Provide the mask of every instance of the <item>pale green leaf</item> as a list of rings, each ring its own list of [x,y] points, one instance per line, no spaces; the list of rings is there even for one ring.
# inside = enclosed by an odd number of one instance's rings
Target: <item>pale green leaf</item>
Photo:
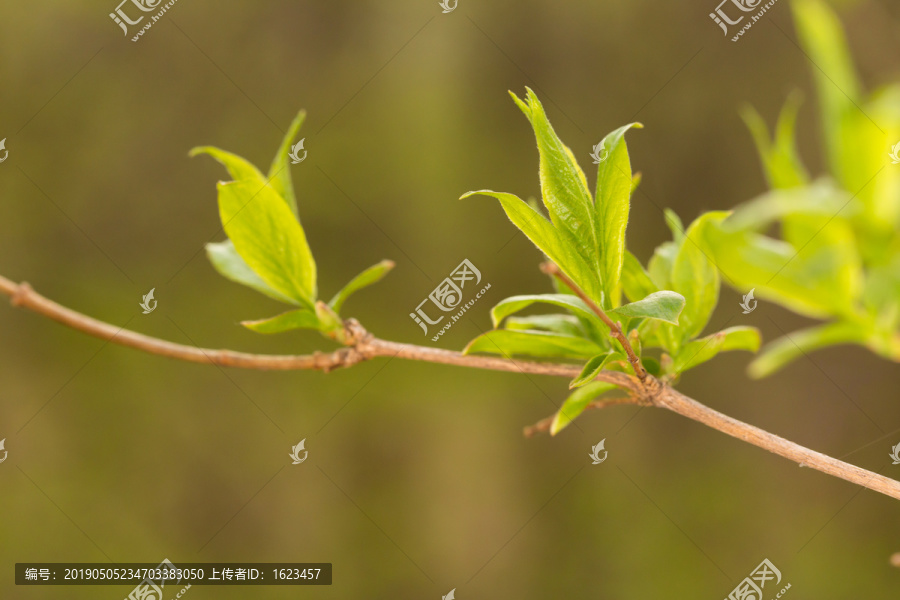
[[[685,237],[672,265],[672,289],[684,296],[685,306],[680,318],[682,339],[692,339],[701,333],[706,325],[718,301],[720,283],[718,269],[709,256],[709,250],[705,246],[705,231],[709,225],[721,222],[729,213],[721,211],[705,213],[696,219],[687,230]]]
[[[270,167],[268,176],[274,189],[282,196],[291,208],[294,214],[298,214],[297,205],[291,173],[291,161],[289,157],[293,144],[306,117],[306,111],[300,111],[292,122]]]
[[[672,370],[676,373],[681,373],[711,359],[719,353],[724,351],[741,350],[756,352],[759,348],[761,341],[760,332],[754,327],[738,326],[729,328],[690,342],[683,346],[674,360]]]
[[[626,251],[621,276],[622,287],[625,295],[628,300],[634,302],[659,291],[648,273],[644,269],[639,260],[630,252]]]
[[[748,369],[749,375],[754,378],[761,378],[770,375],[779,370],[791,362],[815,350],[829,346],[847,343],[865,345],[868,337],[867,332],[857,324],[842,322],[835,322],[793,332],[768,344],[759,356],[750,365]]]
[[[319,320],[313,312],[307,309],[301,309],[292,311],[267,319],[252,321],[243,321],[241,325],[258,333],[267,334],[279,333],[291,330],[300,329],[319,329],[320,325]]]
[[[577,317],[566,314],[548,314],[544,315],[536,315],[523,317],[515,316],[508,317],[504,323],[504,327],[509,330],[543,330],[560,334],[579,337],[584,337],[585,333],[581,326]]]
[[[612,317],[641,318],[655,319],[678,325],[680,315],[685,306],[685,297],[675,292],[665,290],[650,294],[642,300],[621,306],[607,313]]]
[[[588,339],[539,331],[492,330],[476,338],[466,346],[462,353],[467,354],[479,352],[497,354],[505,356],[522,355],[537,357],[586,359],[603,352],[603,348]]]
[[[355,277],[329,301],[329,306],[338,314],[347,298],[357,291],[378,282],[394,268],[395,264],[392,260],[384,260],[361,272]]]
[[[555,435],[567,426],[583,412],[592,401],[604,393],[616,388],[614,384],[603,382],[593,382],[585,385],[574,390],[564,402],[562,406],[555,416],[550,429],[551,435]]]
[[[218,273],[230,280],[249,287],[274,299],[289,304],[299,304],[297,301],[273,289],[250,268],[237,252],[230,240],[218,243],[210,243],[206,245],[206,252],[209,260]]]
[[[536,303],[548,304],[564,308],[585,319],[598,322],[598,318],[582,300],[576,296],[565,294],[543,294],[539,295],[521,295],[504,299],[491,309],[491,316],[494,328],[498,327],[505,317],[520,311]]]
[[[618,361],[627,360],[627,358],[622,352],[611,351],[593,357],[587,362],[578,376],[570,382],[569,387],[570,389],[584,386],[594,380],[601,371],[612,361]]]

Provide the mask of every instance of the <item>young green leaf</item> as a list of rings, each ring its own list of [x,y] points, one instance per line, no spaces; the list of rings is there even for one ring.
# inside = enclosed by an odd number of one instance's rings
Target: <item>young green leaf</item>
[[[621,292],[620,278],[625,251],[625,237],[628,220],[633,182],[630,160],[624,136],[629,129],[642,127],[641,123],[632,123],[616,130],[606,136],[602,142],[604,148],[608,153],[607,159],[599,163],[595,205],[594,222],[596,229],[601,282],[610,308],[618,306]]]
[[[268,177],[273,187],[286,201],[294,214],[298,215],[297,203],[294,190],[290,168],[291,164],[289,157],[293,143],[306,117],[306,112],[301,110],[292,122],[273,161],[269,170]]]
[[[504,327],[509,330],[542,330],[570,336],[581,337],[585,337],[585,330],[581,327],[579,319],[574,316],[565,314],[547,314],[522,317],[508,317],[505,322]]]
[[[756,110],[749,106],[745,107],[742,112],[742,117],[751,133],[761,158],[766,177],[771,187],[778,189],[785,189],[802,186],[809,183],[809,176],[800,159],[796,148],[795,131],[797,116],[801,100],[800,94],[795,93],[790,96],[781,113],[776,128],[774,140],[771,140],[765,122]]]
[[[507,298],[498,303],[491,311],[492,322],[495,329],[508,316],[522,310],[536,303],[549,304],[564,308],[583,318],[600,324],[597,317],[579,297],[573,295],[563,294],[543,294],[539,295],[524,295]]]
[[[798,358],[814,350],[833,345],[842,344],[855,344],[866,345],[868,335],[865,329],[854,323],[837,322],[813,327],[793,332],[767,345],[759,357],[752,362],[748,369],[749,375],[754,378],[761,378],[772,374]]]
[[[565,428],[581,414],[594,399],[606,392],[616,388],[614,384],[603,382],[593,382],[585,385],[574,390],[564,402],[562,406],[555,416],[550,429],[551,435],[555,435]]]
[[[509,219],[552,261],[556,264],[592,298],[598,299],[602,297],[602,290],[595,272],[576,250],[578,245],[571,238],[571,234],[567,234],[554,227],[544,216],[519,198],[512,194],[484,190],[466,193],[460,199],[464,199],[474,195],[484,195],[496,198],[501,204]]]
[[[655,319],[678,325],[678,318],[685,306],[685,298],[678,293],[666,290],[653,293],[641,300],[621,306],[607,313],[612,317],[641,318]]]
[[[254,272],[237,252],[233,244],[230,240],[218,243],[210,243],[206,245],[207,256],[214,268],[225,278],[253,289],[281,302],[297,305],[299,302],[273,289]]]
[[[244,321],[240,324],[254,332],[265,334],[273,334],[298,329],[320,329],[320,322],[314,313],[307,309],[298,309],[267,319],[252,321]]]
[[[543,201],[556,228],[566,230],[580,243],[576,248],[588,264],[596,264],[598,255],[594,224],[592,202],[584,175],[571,152],[561,141],[550,124],[542,105],[532,90],[526,89],[526,97],[523,101],[510,91],[512,98],[529,120],[534,130],[540,157],[540,177]]]
[[[256,183],[242,182],[218,183],[220,217],[226,232],[238,253],[246,263],[269,287],[312,309],[316,296],[316,267],[303,230],[282,198],[270,187],[257,188]]]
[[[603,352],[603,348],[588,339],[539,331],[492,330],[472,340],[463,351],[463,355],[478,352],[498,354],[505,356],[522,355],[537,357],[545,357],[587,359]]]
[[[202,154],[207,154],[224,166],[234,181],[243,181],[254,183],[259,187],[269,185],[268,179],[251,163],[242,157],[218,148],[210,146],[194,147],[189,153],[190,158]]]
[[[361,272],[355,277],[329,301],[329,305],[336,313],[340,313],[343,304],[349,296],[359,290],[377,283],[393,269],[396,264],[390,260],[384,260]]]
[[[579,375],[569,383],[570,389],[584,386],[589,383],[612,361],[626,361],[627,357],[623,353],[615,351],[609,351],[609,352],[592,357],[585,365]]]
[[[652,280],[650,276],[635,256],[626,250],[623,265],[621,277],[622,288],[627,299],[633,302],[642,299],[659,290]]]
[[[701,333],[706,325],[718,301],[720,283],[718,268],[708,256],[704,236],[707,225],[721,222],[729,213],[723,211],[707,212],[697,218],[688,229],[684,239],[672,266],[672,288],[683,295],[686,303],[680,318],[682,339],[692,339]]]
[[[712,358],[722,351],[743,350],[754,352],[758,351],[761,341],[760,332],[754,327],[738,326],[723,330],[700,339],[692,341],[684,345],[674,360],[672,371],[676,373],[682,373]]]

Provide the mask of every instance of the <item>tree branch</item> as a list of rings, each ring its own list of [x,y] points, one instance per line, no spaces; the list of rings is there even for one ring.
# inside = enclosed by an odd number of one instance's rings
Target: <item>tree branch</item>
[[[276,356],[242,353],[229,350],[212,350],[177,344],[130,331],[89,317],[58,304],[38,294],[26,283],[19,284],[0,276],[0,292],[11,297],[12,305],[25,308],[80,331],[107,341],[154,354],[191,362],[242,368],[270,370],[330,370],[349,366],[377,357],[390,357],[475,368],[572,378],[581,373],[581,367],[577,365],[522,361],[493,357],[469,356],[450,351],[381,340],[373,336],[354,320],[347,320],[347,347],[325,354]],[[643,404],[664,408],[800,464],[900,500],[900,482],[838,460],[799,445],[718,412],[682,394],[648,374],[641,379],[617,372],[602,371],[596,379],[618,385],[632,393],[628,403]],[[605,405],[626,403],[615,399]]]

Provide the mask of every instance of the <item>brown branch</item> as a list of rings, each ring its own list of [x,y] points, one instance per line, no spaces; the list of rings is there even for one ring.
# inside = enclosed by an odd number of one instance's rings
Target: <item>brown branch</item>
[[[634,371],[638,378],[642,383],[646,381],[648,374],[623,331],[620,324],[612,320],[597,304],[554,263],[549,261],[541,264],[542,272],[556,277],[572,290],[609,328],[613,337],[619,341],[626,353]]]
[[[107,341],[163,356],[193,362],[251,369],[290,370],[306,369],[327,371],[356,364],[377,357],[392,357],[466,367],[572,378],[580,374],[581,366],[464,355],[449,351],[381,340],[374,337],[353,320],[346,322],[348,346],[331,353],[295,356],[257,355],[224,350],[212,350],[176,344],[130,331],[92,318],[62,306],[38,294],[27,283],[17,284],[0,275],[0,292],[11,297],[13,306],[23,307],[73,328]],[[669,410],[798,463],[900,500],[900,482],[876,474],[809,449],[722,414],[685,396],[646,373],[643,381],[619,372],[602,371],[596,379],[615,384],[631,392],[631,403],[651,405]]]

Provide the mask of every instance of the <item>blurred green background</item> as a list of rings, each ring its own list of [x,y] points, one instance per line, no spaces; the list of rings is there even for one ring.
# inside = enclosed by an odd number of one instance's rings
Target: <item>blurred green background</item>
[[[266,166],[297,108],[307,108],[306,161],[293,168],[303,222],[319,265],[321,294],[327,298],[355,273],[385,257],[398,263],[388,280],[350,299],[345,309],[382,338],[432,345],[407,315],[465,257],[477,266],[492,289],[436,346],[457,349],[490,325],[489,308],[507,295],[548,291],[536,251],[489,198],[457,199],[462,192],[484,187],[537,196],[537,155],[529,125],[506,94],[531,85],[542,99],[557,130],[589,172],[591,147],[613,128],[637,119],[647,127],[628,138],[633,164],[645,177],[633,204],[628,245],[643,262],[668,234],[660,209],[671,206],[688,222],[703,210],[728,208],[766,189],[752,142],[737,114],[741,103],[753,103],[771,123],[792,88],[806,91],[799,127],[801,152],[815,174],[823,169],[809,61],[797,47],[787,0],[780,2],[736,44],[707,17],[717,2],[460,1],[456,11],[443,15],[436,0],[217,2],[181,0],[135,44],[107,17],[117,2],[8,1],[0,5],[0,131],[10,155],[0,167],[0,273],[90,316],[176,342],[270,353],[300,353],[333,347],[312,332],[263,337],[238,327],[237,321],[274,315],[277,303],[217,276],[201,251],[205,242],[222,239],[213,185],[225,172],[208,158],[187,159],[188,148],[212,143]],[[98,562],[311,561],[334,563],[334,586],[311,588],[193,587],[187,598],[439,598],[456,587],[456,598],[722,598],[765,557],[781,570],[791,598],[895,597],[900,575],[887,558],[900,549],[898,502],[796,465],[667,412],[624,407],[588,414],[556,438],[523,439],[522,428],[552,413],[565,396],[566,381],[382,359],[330,374],[248,372],[181,363],[104,343],[3,303],[0,307],[0,432],[10,456],[0,467],[0,598],[124,598],[128,587],[14,587],[13,564],[18,561]],[[833,456],[896,477],[887,454],[900,439],[897,366],[849,346],[818,353],[765,381],[746,378],[747,354],[724,355],[685,377],[679,389],[716,409]],[[875,0],[841,6],[858,66],[869,87],[900,77],[900,5]],[[739,314],[740,295],[725,288],[710,332],[727,323],[757,325],[769,340],[806,322],[764,301],[752,315]],[[610,460],[591,467],[589,448],[605,437]],[[291,467],[289,449],[305,437],[310,460]],[[159,309],[143,316],[137,303],[154,287]]]

